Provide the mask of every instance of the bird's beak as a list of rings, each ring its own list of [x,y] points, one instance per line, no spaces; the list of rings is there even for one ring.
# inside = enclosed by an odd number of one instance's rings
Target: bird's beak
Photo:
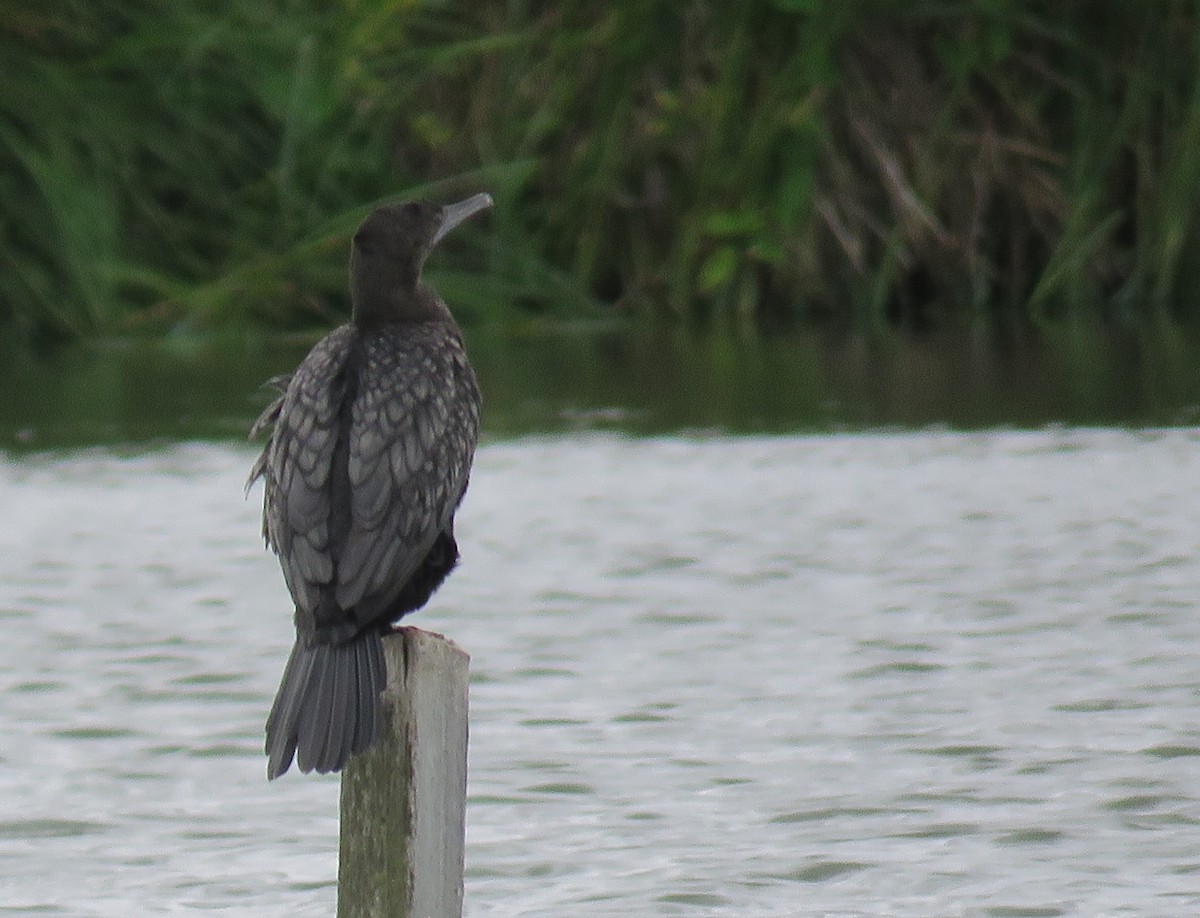
[[[488,193],[480,193],[455,204],[447,205],[443,208],[443,218],[442,223],[433,236],[432,245],[436,245],[444,236],[461,223],[481,210],[491,206],[494,202]]]

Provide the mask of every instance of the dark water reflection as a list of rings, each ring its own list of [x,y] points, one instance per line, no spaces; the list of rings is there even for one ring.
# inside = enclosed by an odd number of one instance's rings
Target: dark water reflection
[[[472,331],[468,342],[486,394],[485,428],[492,437],[601,428],[640,434],[706,429],[742,433],[946,425],[957,428],[1187,424],[1197,420],[1200,392],[1200,346],[1181,339],[1080,335],[1001,349],[987,338],[964,335],[873,343],[858,339],[830,341],[817,336],[751,339],[642,328],[624,331]],[[266,397],[260,382],[294,367],[311,341],[234,341],[117,343],[65,352],[47,359],[8,354],[0,367],[0,446],[16,450],[156,440],[240,438]]]

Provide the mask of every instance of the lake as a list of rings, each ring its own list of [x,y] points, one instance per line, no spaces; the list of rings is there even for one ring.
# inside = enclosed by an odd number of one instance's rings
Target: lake
[[[1200,910],[1200,623],[1200,448],[1190,375],[1124,365],[1054,388],[1055,358],[971,358],[979,373],[904,352],[861,359],[788,360],[785,347],[671,345],[658,360],[645,344],[571,341],[549,349],[521,342],[478,354],[492,417],[459,522],[463,564],[429,606],[405,622],[448,634],[473,655],[466,905],[467,916],[917,916],[1190,915]],[[294,775],[266,783],[261,727],[291,642],[290,612],[280,572],[258,537],[260,491],[241,497],[253,447],[231,438],[262,399],[252,385],[293,358],[249,350],[177,355],[148,366],[143,355],[74,356],[70,370],[10,369],[0,472],[0,623],[0,912],[123,917],[131,914],[332,915],[336,898],[337,778]],[[210,374],[210,387],[171,388]]]

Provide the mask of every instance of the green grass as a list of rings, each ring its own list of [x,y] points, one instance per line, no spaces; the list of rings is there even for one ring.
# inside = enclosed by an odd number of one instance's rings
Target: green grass
[[[342,316],[348,234],[374,203],[398,196],[456,197],[486,187],[498,200],[490,221],[465,228],[430,267],[434,280],[469,322],[649,313],[734,327],[817,323],[868,332],[968,324],[1043,330],[1080,321],[1137,326],[1196,325],[1200,260],[1195,200],[1200,180],[1200,3],[1178,1],[1064,3],[1053,0],[780,0],[743,3],[573,0],[557,3],[376,0],[178,3],[167,0],[25,0],[0,3],[0,141],[0,323],[19,340],[254,327],[285,328],[330,324]]]

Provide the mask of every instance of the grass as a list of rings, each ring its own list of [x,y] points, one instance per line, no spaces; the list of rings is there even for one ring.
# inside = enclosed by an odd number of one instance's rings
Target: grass
[[[1078,321],[1136,326],[1196,325],[1200,244],[1194,200],[1200,181],[1200,37],[1196,1],[1067,3],[1045,0],[762,0],[747,3],[569,0],[559,3],[380,0],[178,3],[167,0],[21,0],[0,5],[0,140],[0,322],[20,341],[232,328],[328,325],[344,314],[345,247],[355,223],[379,200],[420,194],[445,199],[486,187],[498,200],[489,226],[467,227],[431,267],[441,290],[470,321],[651,313],[733,327],[818,323],[870,333],[968,323],[1043,331]]]

